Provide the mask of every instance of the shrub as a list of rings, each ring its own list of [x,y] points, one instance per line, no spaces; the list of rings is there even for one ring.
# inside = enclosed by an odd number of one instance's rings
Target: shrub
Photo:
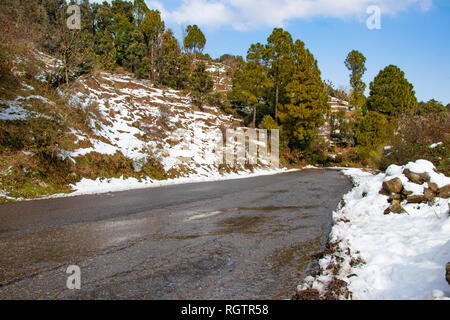
[[[356,132],[356,140],[358,153],[361,159],[365,159],[377,156],[381,147],[386,141],[389,135],[389,124],[385,116],[377,112],[370,111],[362,118],[358,124]]]
[[[391,164],[403,165],[409,162],[419,159],[425,159],[431,161],[439,170],[447,175],[450,173],[449,151],[450,149],[450,134],[447,128],[450,128],[450,118],[448,113],[441,113],[439,114],[429,114],[425,116],[407,116],[399,120],[397,133],[390,139],[389,143],[391,147],[384,152],[379,164],[380,168],[384,169]],[[433,144],[434,148],[429,147]]]

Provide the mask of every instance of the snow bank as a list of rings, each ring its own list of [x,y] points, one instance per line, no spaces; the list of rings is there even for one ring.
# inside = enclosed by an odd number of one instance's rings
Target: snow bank
[[[297,169],[282,169],[274,170],[254,169],[253,172],[249,171],[241,171],[238,173],[230,173],[222,175],[218,173],[206,176],[204,175],[191,175],[186,177],[164,180],[153,180],[149,178],[140,180],[133,178],[112,178],[108,179],[104,178],[99,178],[95,180],[83,178],[81,181],[71,186],[75,191],[70,194],[63,194],[53,195],[48,198],[75,196],[93,194],[97,194],[146,188],[153,187],[158,187],[170,185],[212,181],[220,181],[224,180],[248,178],[260,176],[277,174],[287,172],[297,171]]]
[[[450,232],[449,199],[436,198],[432,204],[402,204],[408,214],[394,214],[384,215],[384,211],[389,205],[387,196],[379,194],[383,181],[398,177],[404,182],[405,189],[413,189],[417,193],[423,192],[423,186],[414,187],[402,173],[405,168],[418,173],[427,172],[439,188],[450,183],[450,178],[435,172],[433,164],[424,160],[419,160],[401,167],[393,165],[386,170],[386,174],[373,175],[357,169],[348,169],[343,172],[352,177],[356,185],[354,189],[344,196],[342,207],[333,213],[334,223],[329,242],[338,243],[338,252],[326,256],[319,261],[321,272],[319,276],[306,278],[298,289],[303,290],[308,288],[315,289],[322,293],[335,276],[346,283],[352,299],[450,299],[450,288],[445,279],[445,264],[450,261]],[[337,274],[333,275],[333,270],[326,270],[329,265],[339,262],[341,268]],[[365,263],[361,264],[353,263],[361,258]]]

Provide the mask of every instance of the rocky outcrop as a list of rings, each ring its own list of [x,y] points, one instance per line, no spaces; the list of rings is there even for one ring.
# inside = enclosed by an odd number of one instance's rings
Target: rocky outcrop
[[[428,185],[424,189],[424,195],[413,195],[413,192],[404,189],[403,184],[400,178],[394,178],[383,182],[382,186],[382,190],[380,190],[380,194],[389,196],[388,201],[391,205],[385,210],[384,214],[395,213],[399,214],[407,211],[400,205],[405,199],[408,204],[430,203],[433,202],[436,197],[446,198],[450,198],[450,185],[439,188],[437,184],[430,181],[430,176],[426,173],[417,173],[413,172],[406,168],[403,173],[408,179],[410,181],[417,184],[422,185],[425,183]]]

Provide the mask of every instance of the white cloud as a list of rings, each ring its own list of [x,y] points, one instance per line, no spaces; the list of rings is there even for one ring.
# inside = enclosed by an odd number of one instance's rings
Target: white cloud
[[[382,14],[393,15],[414,6],[418,7],[423,11],[429,10],[432,5],[432,0],[182,0],[180,5],[173,10],[169,10],[158,0],[146,0],[149,6],[160,10],[165,20],[181,24],[197,24],[204,27],[217,28],[225,26],[230,26],[238,30],[253,29],[264,26],[283,26],[291,19],[306,19],[318,17],[343,18],[362,18],[366,16],[366,10],[369,5],[380,5]]]

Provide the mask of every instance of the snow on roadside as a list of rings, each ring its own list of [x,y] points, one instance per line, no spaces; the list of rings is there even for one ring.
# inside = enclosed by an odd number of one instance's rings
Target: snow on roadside
[[[424,160],[419,160],[402,167],[393,165],[386,170],[386,174],[382,173],[375,175],[356,169],[347,169],[342,171],[354,180],[355,186],[343,199],[343,204],[333,215],[334,223],[330,236],[330,243],[337,243],[337,250],[319,260],[320,275],[307,277],[297,290],[316,289],[323,295],[332,282],[343,280],[351,294],[346,296],[340,290],[338,298],[367,299],[450,299],[450,288],[445,279],[445,264],[450,261],[450,232],[449,199],[436,198],[432,204],[402,204],[408,214],[394,214],[384,215],[384,210],[389,206],[388,197],[379,193],[384,181],[397,177],[401,179],[406,189],[418,194],[423,193],[423,186],[413,185],[402,173],[405,168],[417,173],[427,172],[432,180],[441,187],[450,183],[450,178],[435,172],[432,163]],[[338,269],[330,266],[340,265]]]
[[[133,178],[98,178],[95,180],[83,178],[81,181],[73,185],[71,185],[74,191],[69,194],[59,194],[50,196],[45,198],[50,198],[74,196],[93,194],[97,194],[138,189],[171,185],[201,182],[209,182],[236,179],[250,178],[253,177],[278,174],[287,172],[298,171],[297,169],[271,169],[254,169],[253,172],[249,171],[241,171],[238,173],[229,173],[221,175],[219,173],[206,175],[191,175],[186,177],[164,180],[153,180],[149,178],[140,180]]]

